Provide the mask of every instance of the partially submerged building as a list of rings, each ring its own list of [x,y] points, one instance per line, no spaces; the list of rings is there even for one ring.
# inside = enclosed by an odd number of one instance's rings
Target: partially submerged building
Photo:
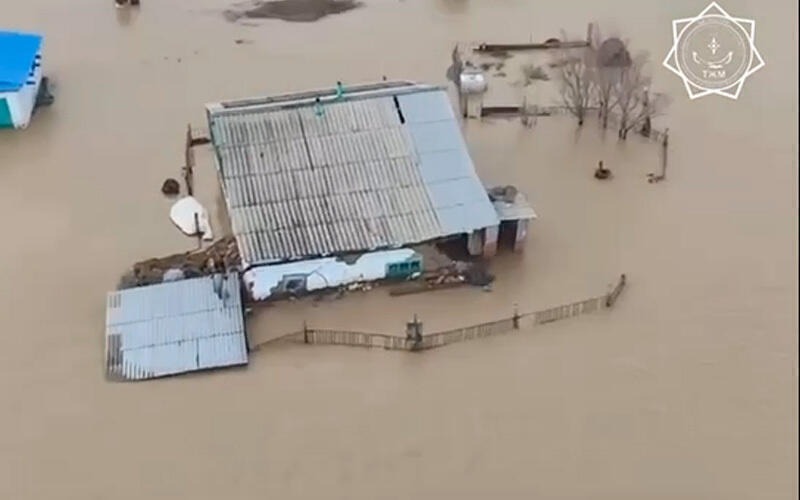
[[[214,275],[119,290],[108,294],[106,318],[106,367],[109,377],[127,380],[142,380],[193,371],[247,364],[248,360],[241,295],[241,284],[238,274],[233,273]]]
[[[471,254],[490,257],[495,254],[501,219],[475,171],[445,89],[439,87],[401,81],[336,88],[209,104],[207,110],[210,134],[227,211],[243,264],[245,284],[255,300],[286,292],[299,292],[392,276],[412,275],[420,269],[419,256],[407,246],[464,236]]]
[[[34,109],[42,80],[41,53],[42,37],[38,34],[4,31],[0,31],[0,128],[25,128],[28,124]]]
[[[408,82],[379,83],[212,104],[207,107],[211,142],[232,234],[203,249],[135,264],[130,275],[107,298],[106,331],[106,369],[110,378],[138,380],[248,363],[242,291],[256,300],[390,278],[410,278],[422,272],[424,261],[434,262],[443,257],[430,243],[458,240],[467,253],[481,257],[493,257],[501,240],[516,250],[522,249],[530,220],[537,217],[523,195],[511,186],[487,189],[478,178],[444,88]],[[180,218],[176,222],[185,232],[189,223]],[[202,227],[198,217],[193,227]]]
[[[530,222],[538,217],[524,194],[520,192],[513,186],[501,186],[488,189],[487,191],[490,199],[500,220],[498,242],[505,243],[518,252],[524,249]]]
[[[584,57],[593,37],[593,24],[587,25],[586,38],[581,40],[562,40],[551,38],[537,42],[521,40],[517,43],[466,42],[458,43],[451,54],[450,78],[459,90],[459,112],[466,118],[480,118],[485,116],[542,115],[563,112],[564,108],[558,68],[569,58]]]

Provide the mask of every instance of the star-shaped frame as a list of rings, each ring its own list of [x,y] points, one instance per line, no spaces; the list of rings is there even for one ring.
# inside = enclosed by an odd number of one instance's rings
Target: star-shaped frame
[[[755,33],[755,21],[749,19],[735,18],[731,16],[714,1],[697,16],[689,18],[674,20],[672,24],[673,32],[673,45],[664,61],[663,65],[682,79],[690,99],[695,99],[712,94],[716,94],[736,100],[747,77],[763,67],[765,63],[754,43]],[[686,75],[679,65],[677,55],[681,38],[687,28],[697,22],[709,18],[724,19],[738,26],[746,36],[750,51],[750,60],[746,71],[733,83],[723,88],[709,88]]]

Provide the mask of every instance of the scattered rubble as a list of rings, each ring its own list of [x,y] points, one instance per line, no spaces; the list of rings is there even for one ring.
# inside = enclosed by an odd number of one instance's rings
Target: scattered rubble
[[[487,189],[487,193],[489,197],[492,202],[498,201],[502,201],[508,203],[513,203],[517,196],[518,191],[516,187],[511,185],[503,186],[494,187]]]
[[[521,71],[523,76],[523,83],[526,87],[537,80],[545,81],[550,80],[550,78],[546,71],[540,66],[538,66],[531,64],[526,64],[521,67]]]
[[[404,295],[457,287],[467,284],[483,288],[484,290],[491,291],[491,285],[494,280],[494,276],[490,274],[482,262],[475,262],[455,261],[452,265],[440,268],[436,271],[423,273],[420,278],[394,287],[390,291],[390,295],[395,296]]]
[[[494,280],[494,276],[488,272],[488,271],[484,266],[476,265],[469,266],[464,274],[466,281],[470,284],[475,286],[490,287]]]
[[[172,178],[169,178],[164,181],[161,188],[161,191],[164,195],[172,197],[173,196],[177,196],[180,192],[180,185],[178,181]]]
[[[182,269],[168,269],[163,275],[163,282],[177,281],[185,279],[185,275]]]
[[[233,237],[225,237],[204,248],[161,258],[152,258],[134,264],[121,278],[118,287],[120,289],[156,284],[166,281],[172,281],[222,272],[228,272],[239,268],[241,263],[238,248]]]

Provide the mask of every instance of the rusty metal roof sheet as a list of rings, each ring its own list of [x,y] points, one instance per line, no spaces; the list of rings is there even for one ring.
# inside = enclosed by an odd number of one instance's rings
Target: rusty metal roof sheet
[[[496,214],[475,172],[445,91],[436,87],[399,82],[348,88],[344,100],[337,100],[331,90],[290,95],[208,106],[209,123],[219,171],[233,229],[244,263],[248,265],[399,246],[471,231],[499,223]]]
[[[115,378],[138,380],[218,367],[247,364],[247,355],[239,277],[235,274],[196,278],[116,291],[108,294],[106,320],[106,366],[108,374]]]

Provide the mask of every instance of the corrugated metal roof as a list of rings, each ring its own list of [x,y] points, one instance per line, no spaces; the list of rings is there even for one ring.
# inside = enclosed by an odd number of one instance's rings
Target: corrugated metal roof
[[[224,105],[208,105],[210,128],[232,227],[245,264],[258,264],[355,251],[396,247],[469,231],[498,224],[497,216],[476,174],[446,93],[440,88],[410,84],[389,83],[385,88],[378,85],[364,86],[365,91],[347,91],[345,100],[335,101],[327,90],[317,93],[324,98],[320,114],[312,93],[299,93],[297,102],[284,95],[278,101],[268,98],[228,107]]]
[[[38,34],[4,31],[0,31],[0,92],[16,90],[23,86],[32,74],[34,60],[41,47],[42,37]]]
[[[132,380],[145,379],[211,368],[247,364],[247,355],[239,277],[235,273],[190,279],[116,291],[108,294],[106,321],[106,365],[109,376]]]

